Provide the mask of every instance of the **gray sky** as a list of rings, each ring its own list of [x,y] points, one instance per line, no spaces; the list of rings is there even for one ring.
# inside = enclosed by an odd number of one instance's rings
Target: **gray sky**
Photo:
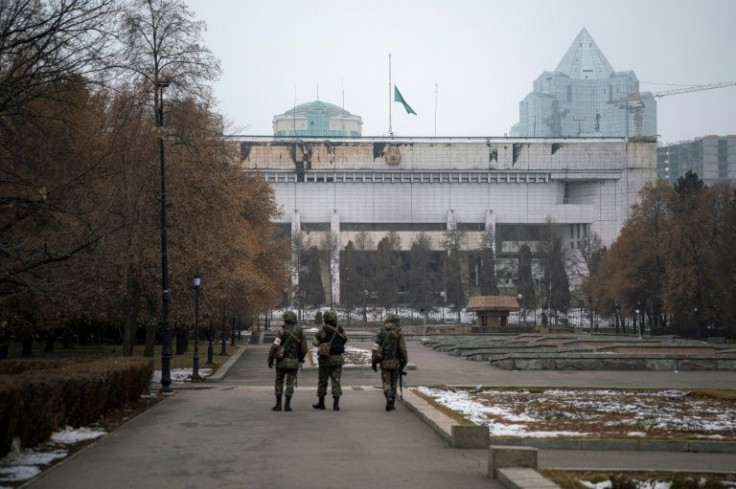
[[[392,80],[419,116],[408,115],[399,103],[392,103],[392,128],[397,136],[432,136],[435,132],[435,83],[439,86],[436,109],[437,136],[503,136],[518,120],[518,104],[532,89],[532,82],[545,70],[554,70],[581,29],[586,28],[616,71],[635,71],[643,90],[656,92],[688,85],[736,81],[736,0],[491,0],[361,0],[326,1],[322,0],[186,0],[198,19],[206,21],[205,43],[222,62],[223,74],[213,87],[220,111],[232,122],[235,134],[273,135],[272,118],[295,105],[319,99],[342,106],[348,111],[363,118],[363,136],[387,135],[389,123],[388,54],[392,54]],[[658,98],[658,132],[665,143],[712,134],[736,134],[736,86]]]

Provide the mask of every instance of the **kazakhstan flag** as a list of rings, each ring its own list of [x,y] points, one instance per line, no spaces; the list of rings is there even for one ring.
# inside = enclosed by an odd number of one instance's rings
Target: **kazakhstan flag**
[[[403,104],[404,107],[407,113],[417,115],[416,113],[409,105],[404,99],[399,90],[395,85],[394,88],[394,101]]]

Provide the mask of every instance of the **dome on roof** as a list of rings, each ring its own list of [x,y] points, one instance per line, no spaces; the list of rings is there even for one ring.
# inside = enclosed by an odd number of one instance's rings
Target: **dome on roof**
[[[294,106],[282,114],[273,117],[274,136],[304,136],[327,137],[362,137],[362,122],[361,118],[334,104],[317,100]]]
[[[349,115],[351,114],[337,105],[318,100],[305,103],[298,105],[291,109],[285,112],[285,114],[302,113],[316,111],[321,111],[338,114],[344,114]]]

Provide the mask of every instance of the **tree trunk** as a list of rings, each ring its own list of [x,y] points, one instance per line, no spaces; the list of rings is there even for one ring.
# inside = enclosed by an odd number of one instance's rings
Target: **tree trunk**
[[[128,265],[127,280],[126,297],[123,310],[124,317],[123,332],[123,356],[132,356],[134,353],[134,349],[140,304],[142,293],[142,288],[139,275],[133,269],[132,265]]]
[[[22,348],[21,357],[33,357],[33,340],[32,336],[28,330],[24,328],[22,334]]]
[[[144,356],[148,358],[154,358],[154,349],[157,326],[154,322],[146,326],[146,335],[144,351]]]
[[[53,353],[54,350],[55,334],[53,330],[50,330],[46,332],[45,339],[45,344],[44,353]]]

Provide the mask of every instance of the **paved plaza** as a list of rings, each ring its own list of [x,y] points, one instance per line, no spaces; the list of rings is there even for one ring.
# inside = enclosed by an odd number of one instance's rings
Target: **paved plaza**
[[[403,405],[397,405],[397,411],[385,413],[379,375],[368,369],[344,369],[340,412],[314,410],[317,375],[315,368],[302,370],[292,405],[294,412],[272,412],[274,372],[266,367],[267,345],[249,345],[217,383],[175,385],[175,393],[112,433],[66,460],[25,487],[35,488],[222,488],[266,487],[271,488],[449,488],[501,488],[500,484],[487,476],[488,449],[455,449]],[[736,389],[736,375],[732,372],[507,371],[437,352],[414,341],[408,341],[409,355],[416,367],[406,378],[409,385],[452,385],[662,388],[703,388]],[[539,468],[691,470],[698,472],[734,471],[736,454],[539,450]],[[369,348],[370,343],[353,342],[352,346]]]

